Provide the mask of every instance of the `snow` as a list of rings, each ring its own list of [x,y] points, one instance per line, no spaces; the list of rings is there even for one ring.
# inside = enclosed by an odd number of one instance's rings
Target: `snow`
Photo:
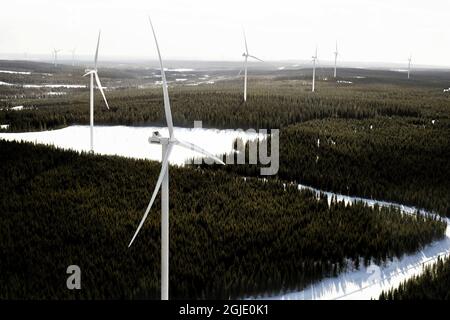
[[[26,84],[22,86],[25,88],[85,88],[88,86],[84,85],[80,85],[66,84],[48,84],[40,85],[30,84]]]
[[[281,66],[283,67],[279,67],[276,69],[280,70],[284,70],[285,68],[285,66]]]
[[[175,78],[176,82],[183,82],[189,80],[185,78],[176,78],[176,80]]]
[[[26,72],[14,71],[4,70],[0,70],[0,73],[16,74],[26,75],[30,75],[32,73],[30,72]]]
[[[372,263],[366,268],[361,262],[359,270],[354,269],[340,274],[336,277],[328,278],[322,280],[317,283],[307,287],[304,290],[281,294],[256,298],[279,300],[352,300],[362,300],[374,298],[377,299],[382,291],[397,287],[402,282],[415,275],[422,274],[424,266],[434,263],[439,257],[450,256],[450,220],[445,218],[441,218],[448,223],[445,235],[443,240],[433,242],[417,252],[417,253],[406,255],[399,259],[395,259],[382,265]],[[342,201],[347,204],[361,201],[372,207],[376,204],[385,207],[393,206],[408,214],[415,213],[419,208],[407,206],[400,204],[383,201],[348,196],[326,192],[307,186],[301,184],[297,186],[300,190],[305,189],[313,191],[318,195],[323,192],[327,197],[329,205],[334,195],[338,201]],[[428,213],[425,211],[419,211],[423,213]]]
[[[354,83],[350,81],[338,80],[337,83],[350,84]]]
[[[10,109],[10,110],[19,111],[23,110],[24,108],[24,106],[16,106],[11,108]]]
[[[95,153],[106,155],[116,155],[133,158],[142,159],[148,159],[160,161],[161,157],[161,148],[159,145],[149,144],[148,139],[154,131],[158,131],[162,136],[168,136],[168,128],[156,127],[101,126],[94,126],[94,149]],[[0,133],[0,139],[19,141],[24,141],[55,146],[60,148],[75,150],[79,152],[84,151],[89,151],[89,140],[90,142],[89,126],[71,126],[66,128],[51,131],[16,133]],[[220,154],[232,152],[232,143],[236,138],[240,138],[244,141],[252,140],[265,137],[255,133],[251,134],[243,131],[194,128],[183,128],[175,127],[174,132],[175,136],[186,141],[191,142],[199,146],[213,154]],[[200,156],[196,152],[175,146],[170,159],[171,164],[183,165],[185,161]]]
[[[64,95],[67,93],[65,92],[48,92],[47,95],[57,96]]]
[[[8,124],[0,124],[0,129],[8,129],[10,125]]]
[[[40,85],[32,84],[27,84],[21,85],[17,84],[13,84],[1,81],[0,80],[0,85],[13,86],[21,86],[24,88],[85,88],[88,86],[84,85],[64,84],[44,84]]]
[[[186,68],[182,68],[172,69],[164,68],[165,71],[172,72],[188,72],[195,71],[194,69]]]

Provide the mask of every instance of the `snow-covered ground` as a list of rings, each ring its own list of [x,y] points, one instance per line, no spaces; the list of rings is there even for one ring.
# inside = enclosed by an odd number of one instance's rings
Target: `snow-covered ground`
[[[377,265],[373,263],[367,267],[362,266],[357,270],[350,270],[339,275],[337,277],[324,279],[300,291],[269,296],[259,297],[258,298],[278,300],[308,300],[312,299],[316,300],[361,300],[365,299],[378,298],[382,291],[397,287],[402,282],[415,275],[421,274],[423,270],[424,266],[434,263],[438,257],[442,257],[450,255],[450,219],[443,219],[447,222],[446,237],[442,240],[436,241],[414,254],[406,255],[399,259],[395,259],[382,265]],[[347,204],[361,201],[371,206],[377,205],[382,206],[393,206],[399,208],[402,212],[410,214],[416,212],[417,208],[389,202],[363,198],[346,196],[323,191],[303,185],[298,185],[298,189],[308,189],[318,194],[323,193],[327,196],[329,204],[333,196],[339,201],[343,201]],[[423,213],[428,213],[425,211],[419,211]]]
[[[185,68],[176,68],[174,69],[164,68],[165,71],[170,72],[190,72],[195,71],[195,69]]]
[[[85,88],[88,86],[84,85],[64,84],[45,84],[41,85],[29,84],[24,84],[23,87],[26,88]]]
[[[16,71],[4,70],[0,70],[0,73],[14,74],[29,75],[32,73],[30,72],[26,72]]]
[[[106,155],[116,155],[141,159],[161,160],[161,148],[159,145],[149,144],[148,139],[154,131],[158,131],[162,136],[168,136],[168,129],[159,127],[139,127],[117,126],[94,126],[94,149],[95,153]],[[30,142],[51,145],[61,148],[79,151],[89,151],[90,145],[90,131],[89,126],[71,126],[66,128],[56,130],[37,132],[13,133],[0,133],[0,139]],[[174,127],[174,133],[177,138],[193,143],[213,154],[222,154],[232,152],[232,143],[237,138],[241,138],[245,141],[249,140],[253,140],[264,136],[256,134],[248,133],[242,131],[209,129],[197,128],[192,129]],[[184,165],[185,161],[200,156],[196,152],[179,147],[175,147],[171,155],[170,164]]]
[[[9,86],[21,86],[24,88],[66,88],[70,89],[79,88],[85,88],[88,86],[84,85],[64,84],[43,84],[39,85],[35,84],[13,84],[1,81],[0,80],[0,85]]]

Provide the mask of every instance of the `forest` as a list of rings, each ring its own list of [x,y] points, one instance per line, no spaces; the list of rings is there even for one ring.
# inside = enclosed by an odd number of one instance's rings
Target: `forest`
[[[444,236],[446,223],[435,216],[418,214],[407,215],[394,208],[368,207],[360,202],[349,206],[335,200],[329,205],[324,195],[318,198],[312,192],[299,190],[274,179],[266,181],[254,178],[244,179],[239,175],[218,170],[205,170],[200,167],[175,167],[171,168],[170,191],[170,299],[195,298],[232,298],[283,292],[299,289],[327,276],[337,275],[348,268],[372,261],[379,263],[416,251],[425,245]],[[134,245],[128,250],[127,245],[142,215],[154,186],[160,167],[157,162],[84,154],[24,143],[0,141],[0,202],[0,299],[106,299],[159,298],[160,221],[159,197]],[[73,264],[79,265],[82,271],[82,291],[73,292],[66,289],[66,267]]]
[[[448,256],[443,258],[439,257],[436,263],[425,267],[421,275],[415,276],[400,284],[398,288],[392,289],[386,292],[382,292],[379,298],[381,300],[450,300],[450,259]]]
[[[450,121],[430,122],[413,118],[385,117],[360,120],[330,119],[310,121],[288,127],[280,131],[280,167],[277,178],[288,181],[293,181],[317,187],[323,190],[330,190],[346,195],[356,195],[374,199],[382,199],[410,205],[436,212],[444,216],[450,216]],[[221,170],[231,171],[247,176],[259,176],[259,171],[255,165],[217,167]]]

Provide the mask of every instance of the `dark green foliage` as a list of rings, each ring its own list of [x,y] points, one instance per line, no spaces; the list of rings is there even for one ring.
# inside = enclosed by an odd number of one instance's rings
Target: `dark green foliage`
[[[330,208],[323,197],[318,200],[312,193],[291,187],[284,188],[278,181],[262,182],[256,179],[244,180],[239,176],[219,171],[170,167],[170,194],[170,288],[171,298],[225,298],[298,289],[316,280],[345,270],[347,259],[356,261],[360,259],[382,261],[416,251],[426,244],[443,236],[447,225],[435,218],[418,215],[404,215],[392,208],[369,208],[360,203],[347,207],[341,203],[332,203]],[[159,197],[134,245],[128,250],[127,245],[144,211],[160,168],[159,163],[89,155],[57,150],[48,147],[0,141],[0,298],[83,298],[159,298],[159,237]],[[66,267],[72,264],[80,265],[82,272],[82,291],[73,292],[66,289]]]
[[[415,276],[400,284],[398,288],[390,290],[386,292],[382,292],[379,298],[381,300],[450,300],[450,257],[442,258],[439,257],[436,263],[433,264],[424,268],[424,272],[420,276]]]
[[[326,190],[330,190],[347,195],[355,195],[378,199],[388,200],[432,210],[442,215],[450,216],[450,121],[444,120],[435,123],[408,118],[382,118],[355,121],[355,120],[332,119],[312,121],[288,127],[280,132],[280,167],[278,175],[281,179],[299,182]],[[223,170],[236,171],[245,175],[258,175],[260,171],[248,166],[223,167]]]

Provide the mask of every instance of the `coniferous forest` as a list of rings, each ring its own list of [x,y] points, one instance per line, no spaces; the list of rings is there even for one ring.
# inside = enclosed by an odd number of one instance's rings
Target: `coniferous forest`
[[[170,202],[171,223],[170,228],[170,286],[171,298],[227,298],[287,291],[301,288],[325,276],[337,275],[351,265],[358,267],[360,263],[380,262],[419,250],[425,244],[443,237],[446,225],[432,216],[406,215],[393,208],[370,208],[362,204],[347,205],[334,202],[329,206],[324,196],[319,199],[309,191],[299,191],[274,180],[244,179],[234,174],[197,168],[172,167],[171,171]],[[155,162],[91,155],[22,143],[0,141],[1,212],[0,223],[0,294],[2,299],[91,298],[159,298],[159,239],[159,198],[136,242],[129,250],[127,245],[145,209],[161,165]],[[82,269],[83,289],[75,294],[65,288],[66,267],[75,263]]]
[[[381,300],[450,300],[450,288],[448,284],[450,283],[450,257],[438,258],[437,262],[429,266],[424,267],[424,270],[422,274],[411,278],[399,285],[399,287],[382,293],[379,298]]]
[[[342,69],[336,80],[318,70],[317,93],[310,93],[310,69],[276,71],[254,70],[249,80],[248,102],[242,103],[242,83],[233,70],[208,71],[214,84],[176,85],[177,72],[168,73],[173,119],[176,126],[193,127],[193,121],[200,120],[208,128],[280,129],[280,166],[277,175],[261,181],[259,166],[246,165],[170,167],[170,299],[241,298],[298,290],[319,280],[373,262],[380,264],[408,253],[415,253],[426,245],[445,236],[446,222],[432,215],[407,215],[394,208],[368,207],[360,202],[350,206],[334,201],[329,205],[324,194],[318,199],[313,192],[296,189],[295,182],[332,192],[396,202],[450,217],[450,102],[448,93],[443,93],[450,80],[446,71],[417,71],[410,82],[398,71]],[[142,231],[131,248],[127,247],[147,205],[160,169],[160,163],[58,150],[50,147],[0,140],[0,299],[62,299],[160,298],[160,196],[156,200]],[[0,73],[0,132],[13,132],[50,130],[89,122],[88,89],[80,87],[51,89],[40,84],[88,85],[82,68],[41,63],[0,61],[0,68],[33,71],[29,74]],[[131,68],[127,69],[103,68],[100,72],[111,109],[107,110],[99,94],[95,100],[95,125],[165,126],[162,91],[152,78],[158,69]],[[383,293],[382,298],[397,299],[446,297],[448,259],[426,269],[425,274],[403,284],[399,289]],[[81,266],[83,290],[75,292],[66,289],[66,267],[72,264]],[[204,76],[205,70],[190,75],[194,80]]]

